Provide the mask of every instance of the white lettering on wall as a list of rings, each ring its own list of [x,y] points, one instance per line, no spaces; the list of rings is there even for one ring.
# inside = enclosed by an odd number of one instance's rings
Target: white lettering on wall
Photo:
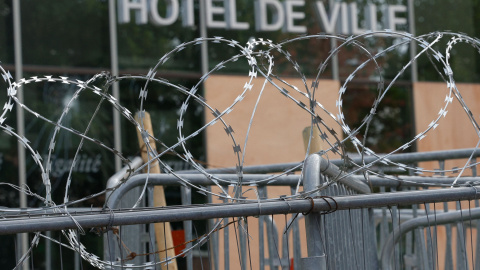
[[[182,25],[185,27],[191,27],[195,25],[194,22],[194,9],[193,0],[182,0],[182,6],[181,10],[182,16]]]
[[[316,2],[316,13],[321,22],[322,26],[327,33],[335,33],[335,29],[340,9],[340,5],[336,3],[333,4],[330,11],[330,16],[329,16],[323,3],[324,2]]]
[[[339,24],[337,28],[340,29],[336,32],[343,33],[349,33],[348,14],[348,10],[347,3],[341,3],[340,6],[341,15],[340,19],[341,19]]]
[[[387,15],[386,17],[387,21],[386,26],[393,31],[396,31],[397,27],[395,26],[399,25],[403,25],[407,23],[407,19],[402,17],[397,17],[397,13],[401,13],[399,12],[406,13],[407,11],[407,7],[402,5],[390,5],[392,6],[387,6]]]
[[[133,0],[118,0],[118,19],[119,23],[129,23],[131,19],[130,18],[130,12],[131,10],[135,11],[135,18],[136,18],[135,22],[138,24],[147,24],[148,20],[147,0],[141,0],[137,1]]]
[[[224,0],[224,5],[227,11],[226,15],[227,29],[242,30],[246,30],[250,28],[249,23],[245,22],[241,22],[237,21],[237,13],[236,0]]]
[[[66,159],[62,158],[52,157],[51,176],[54,177],[61,177],[67,173],[71,170],[78,173],[96,173],[100,172],[102,161],[102,156],[99,154],[95,155],[94,157],[83,154],[78,156],[75,163],[73,159],[69,158]],[[44,158],[45,159],[49,158],[46,155]]]
[[[275,0],[255,0],[255,21],[257,31],[275,31],[281,29],[283,25],[283,21],[284,13],[282,5],[279,1]],[[272,21],[268,22],[267,16],[269,10],[272,15]]]
[[[228,24],[224,21],[226,20],[218,21],[214,20],[214,15],[223,15],[224,19],[225,17],[225,7],[223,6],[214,6],[213,4],[213,0],[205,0],[205,4],[206,4],[205,8],[206,16],[206,24],[208,28],[221,28],[226,29],[227,25]]]
[[[327,11],[323,1],[314,1],[311,6],[306,6],[306,0],[254,0],[255,31],[276,31],[281,29],[285,32],[292,33],[307,33],[307,27],[301,23],[306,19],[305,9],[313,8],[319,24],[326,33],[349,34],[360,34],[368,30],[378,30],[377,6],[373,4],[366,5],[364,12],[364,23],[360,26],[357,3],[333,2]],[[119,23],[130,23],[132,13],[137,24],[145,24],[149,21],[153,24],[161,26],[174,24],[181,16],[183,26],[190,27],[195,26],[194,13],[194,0],[117,0],[118,6],[118,17]],[[210,28],[240,30],[250,30],[250,23],[241,20],[238,16],[236,0],[225,0],[221,1],[209,0],[202,0],[205,4],[206,26]],[[407,24],[407,7],[403,5],[386,5],[382,12],[384,20],[383,27],[396,31],[399,27]],[[166,10],[165,14],[159,14],[159,5],[166,5],[161,10]]]
[[[308,32],[306,26],[300,25],[295,25],[295,21],[293,20],[301,20],[305,18],[305,14],[304,12],[294,11],[294,7],[301,7],[305,6],[305,1],[301,0],[289,0],[291,1],[287,1],[283,2],[284,6],[285,13],[285,17],[284,32],[293,33],[304,33]]]
[[[354,2],[349,4],[349,18],[351,18],[351,25],[350,32],[355,35],[361,34],[365,32],[366,30],[359,27],[358,22],[358,15],[357,4]]]
[[[165,0],[162,2],[167,2],[166,9],[167,10],[165,18],[161,16],[158,12],[158,4],[159,0],[150,0],[149,2],[150,4],[149,9],[150,7],[149,17],[151,22],[155,25],[160,25],[158,26],[166,25],[170,25],[174,23],[177,19],[179,14],[179,7],[178,0]]]
[[[369,4],[366,8],[366,14],[365,18],[368,29],[375,31],[377,30],[377,8],[375,4]]]

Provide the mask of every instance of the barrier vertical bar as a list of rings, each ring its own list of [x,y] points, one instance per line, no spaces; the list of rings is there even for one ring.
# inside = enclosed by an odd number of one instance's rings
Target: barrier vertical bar
[[[48,270],[52,270],[52,264],[51,257],[52,259],[51,245],[51,241],[46,239],[45,240],[45,269]],[[52,233],[51,231],[47,231],[45,234],[48,238],[52,238]]]
[[[477,270],[480,269],[480,222],[476,221],[478,222],[475,222],[476,226],[475,225],[476,231],[476,245],[474,257],[472,265],[473,269]],[[477,170],[476,165],[473,165],[471,168],[472,172],[472,176],[475,177],[477,176]],[[480,207],[479,202],[479,200],[474,200],[475,209],[476,208]],[[477,159],[476,158],[472,158],[472,165],[477,163]],[[472,247],[470,248],[473,248],[473,244]],[[473,230],[473,228],[470,229]]]
[[[181,195],[182,205],[190,205],[192,202],[191,195],[191,188],[187,186],[182,186],[181,189]],[[190,220],[186,220],[188,221],[183,221],[185,240],[187,242],[193,239],[192,234],[192,221]],[[187,270],[193,270],[193,254],[192,252],[188,252],[186,256],[187,266]],[[192,245],[192,243],[188,243],[185,248],[189,249]]]
[[[244,220],[239,218],[238,221],[238,225],[237,227],[240,246],[241,269],[244,270],[248,269],[247,266],[247,242],[246,244],[247,239],[246,239],[248,236],[245,230],[248,225]]]
[[[300,269],[301,249],[300,232],[298,219],[296,219],[292,220],[293,224],[290,226],[292,226],[293,234],[292,239],[294,240],[292,241],[293,247],[293,261],[294,269]],[[296,187],[292,185],[291,190],[292,195],[294,195],[296,191]]]
[[[259,270],[264,270],[265,268],[265,255],[264,234],[264,223],[265,217],[263,216],[259,216],[258,222],[259,226],[258,225],[259,235]],[[265,195],[266,191],[266,186],[259,186],[258,189],[258,193],[260,198],[262,199],[266,197]]]
[[[230,259],[229,254],[230,250],[229,243],[229,226],[226,225],[230,222],[229,218],[224,218],[224,225],[227,226],[223,229],[224,233],[224,268],[225,270],[229,270],[230,268]],[[223,185],[222,187],[225,191],[225,192],[229,193],[229,186],[227,185]],[[228,203],[229,201],[226,197],[223,202]]]
[[[405,240],[405,246],[406,244],[405,253],[405,270],[413,270],[414,264],[413,266],[412,259],[414,256],[414,251],[413,234],[412,232],[408,232],[406,235]],[[408,188],[408,190],[413,190],[410,188]]]
[[[302,259],[303,269],[327,269],[326,264],[326,256],[322,246],[321,233],[319,226],[321,223],[321,216],[319,213],[311,212],[305,218],[307,250],[308,257]],[[314,191],[320,184],[320,171],[321,159],[319,155],[313,154],[308,157],[305,162],[303,179],[304,191],[307,192]],[[319,193],[313,193],[309,196],[315,196]]]
[[[278,254],[277,252],[278,242],[279,244],[278,237],[278,231],[273,219],[272,216],[266,216],[265,223],[266,228],[267,232],[267,237],[269,256],[270,269],[277,270],[281,263],[279,263],[281,259]]]

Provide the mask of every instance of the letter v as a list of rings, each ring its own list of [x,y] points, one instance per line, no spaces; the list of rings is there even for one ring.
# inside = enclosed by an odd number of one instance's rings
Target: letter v
[[[322,1],[317,1],[316,3],[316,7],[317,15],[319,18],[326,33],[335,33],[335,28],[337,21],[340,8],[340,5],[337,3],[333,3],[333,9],[331,9],[331,13],[330,20],[324,5]]]

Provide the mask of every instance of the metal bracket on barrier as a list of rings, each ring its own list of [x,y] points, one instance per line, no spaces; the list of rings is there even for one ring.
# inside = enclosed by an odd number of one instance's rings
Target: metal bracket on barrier
[[[477,186],[473,186],[471,187],[475,189],[475,199],[479,199],[480,197],[480,191]]]
[[[301,260],[302,262],[302,268],[300,269],[307,270],[322,270],[327,269],[326,262],[326,256],[324,255],[320,256],[318,256],[302,258]]]

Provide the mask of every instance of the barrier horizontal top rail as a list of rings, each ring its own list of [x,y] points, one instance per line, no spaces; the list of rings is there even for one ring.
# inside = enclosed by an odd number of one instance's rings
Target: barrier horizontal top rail
[[[480,188],[474,187],[460,187],[445,189],[387,193],[365,194],[353,196],[322,197],[302,199],[269,201],[258,203],[254,202],[219,204],[208,204],[153,208],[145,208],[118,210],[105,210],[101,212],[79,213],[70,215],[60,214],[28,215],[19,215],[15,218],[11,218],[7,220],[0,220],[0,235],[29,232],[57,230],[84,228],[91,228],[95,227],[108,228],[112,226],[161,222],[171,222],[189,220],[197,220],[217,218],[251,216],[311,212],[330,211],[360,208],[371,208],[375,207],[409,205],[413,204],[480,199]],[[192,209],[199,209],[193,212]]]
[[[210,175],[198,174],[188,174],[184,175],[176,174],[175,175],[169,174],[146,174],[148,175],[133,176],[128,181],[111,193],[107,193],[107,205],[111,208],[116,208],[118,201],[127,191],[136,186],[144,185],[146,180],[153,185],[154,182],[158,185],[167,185],[178,184],[185,185],[189,184],[194,185],[213,185]],[[370,193],[370,187],[352,175],[347,175],[335,165],[324,159],[319,156],[319,164],[318,171],[328,176],[336,179],[343,184],[361,193]],[[242,175],[242,180],[244,185],[261,185],[259,181],[262,180],[263,184],[280,185],[295,185],[301,182],[299,176],[295,175],[287,175],[273,176],[269,177],[261,174],[251,175]],[[231,174],[216,175],[219,178],[229,182],[223,183],[227,185],[238,182],[238,176]],[[121,178],[112,178],[107,182],[107,191],[120,185]],[[272,180],[266,181],[271,178]],[[187,178],[189,181],[185,181]]]
[[[395,154],[387,156],[389,161],[396,162],[408,163],[437,160],[463,159],[471,157],[475,158],[480,156],[480,149],[472,148],[466,148],[464,149],[456,149],[440,151],[416,152]],[[247,166],[243,167],[243,173],[250,174],[261,174],[266,173],[281,172],[298,166],[297,170],[301,170],[301,162],[292,162],[290,163],[283,163]],[[358,164],[375,162],[387,155],[384,154],[378,154],[377,156],[367,155],[363,157],[355,156],[349,157],[349,161]],[[236,167],[231,167],[229,168],[224,168],[206,169],[205,171],[212,174],[217,173],[221,174],[230,173],[236,173]],[[339,166],[352,165],[345,163],[345,159],[335,159],[329,161],[334,165]],[[187,174],[194,174],[199,172],[195,170],[178,171],[178,173]]]
[[[208,177],[202,174],[179,174],[175,175],[167,174],[139,174],[132,177],[125,183],[114,191],[107,194],[109,206],[113,209],[117,207],[117,202],[126,192],[135,187],[144,185],[147,178],[148,180],[148,185],[154,186],[154,185],[177,186],[185,185],[184,183],[178,180],[177,176],[186,180],[195,185],[209,186],[214,184]],[[373,187],[420,187],[428,187],[451,186],[454,181],[457,180],[457,185],[472,185],[480,181],[479,177],[463,177],[461,178],[440,176],[434,177],[408,176],[402,176],[395,180],[392,175],[390,179],[378,176],[370,176],[368,181],[361,175],[351,175],[357,181],[361,181]],[[276,176],[275,181],[270,183],[265,182],[264,184],[270,186],[294,186],[299,183],[300,175],[285,175],[281,176]],[[252,174],[243,176],[246,182],[267,178],[270,176],[275,178],[275,175]],[[236,179],[238,176],[234,174],[220,174],[219,177],[223,179]]]
[[[393,187],[397,188],[404,187],[430,187],[451,186],[456,179],[455,177],[440,177],[402,176],[401,180],[388,179],[377,176],[370,176],[367,182],[363,176],[353,175],[356,179],[374,187]],[[147,176],[149,180],[148,185],[151,186],[157,185],[174,186],[181,186],[182,184],[175,176],[166,174],[139,174],[130,178],[128,182],[118,188],[114,196],[117,198],[110,197],[110,201],[118,200],[131,188],[144,185]],[[97,212],[101,210],[100,208],[88,208],[84,207],[80,208],[73,207],[68,207],[68,212],[63,208],[51,208],[47,207],[33,208],[18,208],[0,207],[0,216],[16,215],[21,214],[35,214],[60,213],[69,214],[80,212]],[[299,175],[285,175],[277,178],[275,182],[268,184],[270,186],[296,186],[300,177]],[[185,178],[193,184],[198,185],[203,185],[207,186],[212,184],[205,175],[197,174],[191,174],[187,175],[179,174],[180,176]],[[458,186],[467,185],[474,185],[479,183],[480,179],[477,177],[462,177],[456,181]],[[220,177],[227,179],[229,178],[233,179],[237,176],[233,174],[221,174]],[[250,178],[257,179],[266,175],[253,175],[244,176],[248,179]],[[112,209],[116,208],[116,204],[111,204]]]
[[[0,218],[10,218],[10,215],[13,216],[21,214],[60,214],[58,213],[65,214],[73,214],[86,212],[101,211],[103,208],[93,207],[70,207],[66,209],[61,207],[51,208],[16,208],[0,207]]]

